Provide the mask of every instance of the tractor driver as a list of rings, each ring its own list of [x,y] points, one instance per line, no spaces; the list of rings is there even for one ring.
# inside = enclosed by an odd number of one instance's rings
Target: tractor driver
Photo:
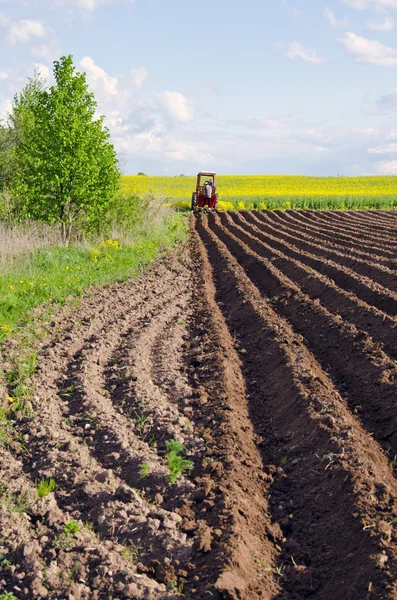
[[[205,180],[204,187],[205,197],[208,202],[209,207],[213,193],[213,185],[212,181],[208,180],[206,182]]]

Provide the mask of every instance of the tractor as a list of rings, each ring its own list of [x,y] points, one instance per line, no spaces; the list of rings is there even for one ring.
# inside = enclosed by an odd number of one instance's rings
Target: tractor
[[[197,178],[196,191],[192,193],[191,210],[195,212],[205,210],[214,211],[217,209],[218,201],[218,195],[216,192],[216,174],[212,172],[199,172]]]

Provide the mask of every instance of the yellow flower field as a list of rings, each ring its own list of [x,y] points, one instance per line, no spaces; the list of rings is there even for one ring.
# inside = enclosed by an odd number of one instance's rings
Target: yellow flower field
[[[292,208],[339,208],[343,209],[368,208],[397,208],[397,177],[387,176],[347,177],[331,177],[275,176],[222,176],[218,177],[217,185],[220,203],[220,208],[231,209],[230,203],[234,209],[255,208],[268,209],[281,208],[285,209]],[[150,194],[163,197],[167,201],[185,207],[189,203],[196,184],[196,177],[187,177],[123,176],[121,180],[121,189],[123,193],[140,195]]]

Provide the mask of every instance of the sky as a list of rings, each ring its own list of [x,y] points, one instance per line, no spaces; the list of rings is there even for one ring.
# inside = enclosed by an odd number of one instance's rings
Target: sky
[[[83,71],[98,103],[98,113],[104,115],[120,158],[121,171],[126,174],[187,175],[209,170],[224,174],[397,175],[397,0],[188,0],[0,0],[0,119],[6,119],[15,93],[21,90],[35,70],[52,82],[53,62],[63,55],[72,54],[77,70]]]

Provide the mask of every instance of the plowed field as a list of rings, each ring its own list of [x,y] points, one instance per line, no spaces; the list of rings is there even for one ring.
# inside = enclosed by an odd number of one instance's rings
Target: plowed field
[[[3,489],[0,515],[1,589],[14,593],[17,598],[86,599],[136,598],[159,599],[187,598],[356,600],[397,598],[397,334],[397,215],[393,212],[244,212],[192,217],[192,241],[178,256],[171,255],[136,280],[93,291],[76,309],[64,308],[48,326],[48,335],[38,348],[39,369],[32,378],[31,416],[15,424],[16,442],[0,447],[0,472]],[[167,463],[166,440],[182,441],[192,465],[171,485]],[[57,490],[38,500],[34,483],[50,475],[57,483]],[[16,343],[10,342],[2,354],[6,365],[12,362]],[[64,526],[72,520],[80,524],[79,531],[68,535]],[[27,500],[24,510],[11,510],[23,499]]]

